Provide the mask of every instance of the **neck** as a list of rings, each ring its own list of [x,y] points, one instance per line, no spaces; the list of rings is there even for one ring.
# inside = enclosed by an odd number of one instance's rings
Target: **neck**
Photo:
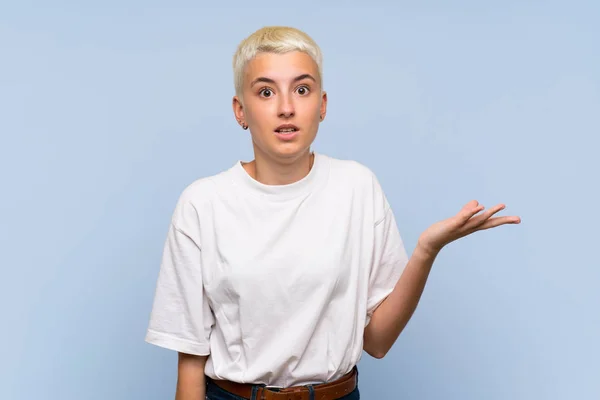
[[[254,179],[259,182],[266,185],[284,185],[291,184],[300,180],[307,176],[313,166],[314,154],[309,150],[305,152],[300,156],[292,160],[286,161],[276,160],[260,153],[261,152],[255,150],[255,160],[243,165],[248,174]]]

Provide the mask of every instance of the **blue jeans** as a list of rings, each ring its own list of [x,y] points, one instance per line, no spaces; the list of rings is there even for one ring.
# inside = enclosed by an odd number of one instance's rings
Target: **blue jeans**
[[[206,400],[244,400],[244,399],[223,389],[218,386],[207,377]],[[340,400],[360,400],[360,394],[359,390],[358,386],[350,393],[339,399]],[[311,399],[314,400],[314,394]],[[250,400],[256,400],[254,397]]]

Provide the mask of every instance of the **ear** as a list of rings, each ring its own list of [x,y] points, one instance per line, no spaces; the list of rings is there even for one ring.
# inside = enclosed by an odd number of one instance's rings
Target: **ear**
[[[323,121],[325,118],[327,110],[327,102],[328,100],[326,91],[323,91],[322,94],[320,110],[321,121]]]
[[[241,99],[236,95],[235,97],[234,95],[232,102],[232,106],[235,118],[239,125],[243,127],[247,125],[245,119],[245,117],[243,105]]]

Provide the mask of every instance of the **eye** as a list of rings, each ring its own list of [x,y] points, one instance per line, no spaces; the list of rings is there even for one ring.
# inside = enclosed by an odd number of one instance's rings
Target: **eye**
[[[271,89],[268,88],[264,88],[259,91],[259,95],[263,96],[261,97],[267,97],[265,98],[271,97],[273,93]]]
[[[306,86],[301,86],[297,89],[298,95],[299,93],[302,97],[303,96],[309,93],[310,89]]]

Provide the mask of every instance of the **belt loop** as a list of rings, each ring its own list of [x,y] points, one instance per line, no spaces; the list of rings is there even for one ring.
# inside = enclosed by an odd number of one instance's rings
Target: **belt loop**
[[[309,400],[315,400],[315,395],[313,385],[307,385],[307,387],[309,391]]]
[[[252,396],[250,396],[250,400],[259,400],[258,397],[258,385],[253,385],[252,388]]]

